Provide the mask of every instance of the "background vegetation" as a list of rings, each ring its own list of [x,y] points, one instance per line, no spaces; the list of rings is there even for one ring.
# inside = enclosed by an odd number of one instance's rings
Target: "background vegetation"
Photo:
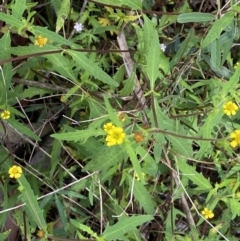
[[[1,144],[0,149],[1,162],[0,169],[0,221],[1,227],[0,240],[96,240],[100,241],[121,240],[129,241],[142,240],[237,240],[240,233],[240,202],[239,149],[240,145],[239,78],[240,74],[239,57],[239,22],[240,2],[236,0],[229,1],[145,0],[38,0],[5,0],[0,7],[0,67]]]

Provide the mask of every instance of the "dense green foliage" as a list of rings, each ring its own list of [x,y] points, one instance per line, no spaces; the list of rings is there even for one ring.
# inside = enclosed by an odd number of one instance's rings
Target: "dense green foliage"
[[[240,161],[239,157],[240,143],[239,79],[240,75],[239,55],[239,21],[240,3],[236,1],[216,1],[158,0],[40,0],[36,2],[29,0],[7,0],[1,5],[0,20],[0,69],[1,147],[0,223],[1,227],[0,240],[96,240],[100,241],[123,240],[127,241],[156,240],[197,240],[238,240],[240,215]]]

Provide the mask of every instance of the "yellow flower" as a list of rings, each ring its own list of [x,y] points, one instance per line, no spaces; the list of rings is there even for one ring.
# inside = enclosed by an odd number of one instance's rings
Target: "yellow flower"
[[[230,134],[230,137],[233,139],[230,143],[231,147],[236,148],[234,147],[240,146],[240,130],[236,130]]]
[[[236,69],[238,67],[239,63],[239,61],[237,61],[234,65],[234,69]]]
[[[237,110],[239,109],[237,105],[231,101],[229,101],[223,106],[224,112],[225,114],[229,116],[231,115],[235,115]]]
[[[122,144],[126,135],[123,131],[124,130],[120,127],[113,127],[112,129],[108,131],[108,134],[106,138],[107,146],[119,145]]]
[[[142,142],[144,138],[143,134],[141,132],[138,132],[134,133],[134,140],[137,142]]]
[[[40,36],[37,36],[34,42],[34,45],[36,45],[40,47],[43,47],[45,44],[46,46],[46,44],[48,40],[48,39],[42,36],[42,35],[38,35]]]
[[[10,118],[10,111],[6,110],[4,110],[1,114],[2,119],[6,119],[5,120]]]
[[[135,178],[138,180],[136,181],[140,181],[140,179],[137,173],[135,173]],[[142,172],[142,176],[145,177],[145,173]]]
[[[208,208],[204,208],[203,212],[202,210],[202,216],[203,214],[206,219],[210,219],[214,217],[214,213],[210,210]]]
[[[21,177],[22,172],[22,168],[20,166],[14,165],[9,169],[8,173],[11,179],[12,178],[16,178],[16,179]]]
[[[38,230],[37,235],[39,238],[43,238],[45,235],[45,234],[44,230],[40,229],[42,230]]]
[[[104,125],[104,131],[107,132],[107,133],[115,127],[115,125],[112,125],[114,124],[110,122]]]

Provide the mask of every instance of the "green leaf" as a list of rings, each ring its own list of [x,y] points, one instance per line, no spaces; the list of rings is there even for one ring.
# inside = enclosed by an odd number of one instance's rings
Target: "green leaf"
[[[130,10],[141,10],[142,8],[142,1],[140,0],[119,0],[120,4],[128,7],[132,9]]]
[[[192,157],[192,144],[190,140],[187,140],[183,138],[176,137],[169,135],[167,135],[167,139],[170,141],[172,145],[174,150],[178,153],[186,157]],[[180,132],[181,134],[185,134],[185,132]]]
[[[144,28],[145,26],[149,35],[147,37],[149,41],[145,49],[147,50],[146,53],[146,73],[150,81],[150,86],[151,90],[154,90],[154,85],[157,78],[159,74],[160,54],[160,48],[158,35],[157,30],[153,27],[153,23],[150,21],[146,15],[144,15]]]
[[[205,123],[203,124],[199,130],[199,135],[203,137],[204,138],[212,138],[213,135],[212,134],[214,126],[217,126],[221,120],[224,113],[223,112],[221,108],[222,108],[222,105],[219,109],[219,107],[215,107],[215,110],[214,110],[208,114],[207,118],[205,119]],[[198,159],[202,159],[207,152],[208,154],[211,147],[212,149],[212,146],[210,142],[208,141],[198,141],[200,142],[196,142],[199,144],[200,148],[196,154],[195,158]]]
[[[206,192],[212,189],[212,185],[211,184],[202,174],[202,173],[197,172],[194,167],[187,164],[187,160],[184,158],[179,157],[178,160],[177,165],[182,175],[190,180],[195,184],[199,186],[194,189],[197,190],[202,191],[206,191]]]
[[[33,220],[37,225],[39,229],[40,229],[46,230],[47,225],[45,219],[44,220],[43,210],[41,210],[37,201],[36,196],[33,191],[31,187],[23,174],[22,174],[20,178],[18,180],[21,188],[23,188],[23,190],[21,192],[21,197],[23,201],[26,205],[25,204],[24,208],[30,219],[31,217]]]
[[[0,12],[0,20],[1,20],[7,24],[8,24],[17,28],[18,29],[20,29],[22,26],[22,22],[15,17],[11,15],[3,13],[4,12]]]
[[[211,61],[211,66],[213,66],[215,68],[219,67],[221,62],[221,55],[220,50],[219,41],[217,38],[216,40],[212,42],[211,47],[211,58],[210,63]]]
[[[80,81],[78,81],[75,73],[73,70],[74,64],[65,56],[59,53],[55,54],[47,55],[45,57],[52,63],[53,67],[53,69],[59,73],[66,78],[68,78],[74,82],[74,83],[78,83]]]
[[[139,159],[138,161],[137,155],[135,151],[135,149],[132,144],[135,144],[135,142],[131,144],[131,143],[126,142],[125,147],[126,145],[126,150],[129,156],[134,169],[134,172],[135,170],[137,174],[141,181],[141,182],[145,183],[141,168],[140,164],[139,163]]]
[[[55,139],[55,141],[54,139],[52,144],[51,159],[51,168],[49,176],[51,180],[55,172],[55,170],[58,164],[61,160],[59,157],[61,154],[62,147],[61,142]]]
[[[206,22],[215,20],[215,16],[213,14],[207,13],[194,12],[190,13],[183,13],[178,16],[177,21],[177,22],[182,23],[195,22],[199,23],[200,22]]]
[[[63,26],[64,24],[65,18],[66,20],[70,12],[70,1],[68,0],[63,0],[61,3],[61,7],[59,11],[57,13],[56,30],[57,34]]]
[[[238,216],[240,216],[239,200],[240,199],[236,200],[235,198],[228,198],[229,204],[230,205],[228,205],[232,213],[231,220],[233,220]]]
[[[126,217],[123,218],[115,224],[111,226],[107,226],[104,232],[102,237],[108,241],[117,240],[125,240],[127,239],[123,236],[127,233],[132,230],[136,229],[137,227],[138,226],[150,221],[153,220],[153,216],[151,215],[140,215],[136,216]]]
[[[26,0],[16,0],[15,3],[16,4],[13,4],[11,8],[12,8],[12,15],[18,19],[21,20],[22,18],[22,16],[26,8]]]
[[[12,69],[12,64],[10,61],[9,63],[5,63],[1,69],[0,70],[0,104],[6,104],[8,100],[8,90],[11,84],[12,77],[14,73],[14,72]],[[10,53],[11,47],[11,42],[10,33],[8,30],[2,37],[0,40],[0,44],[2,51],[1,50],[0,60],[4,60],[12,58],[11,57],[11,51]]]
[[[117,87],[119,84],[112,78],[107,74],[99,67],[98,68],[97,64],[92,61],[88,58],[82,53],[72,50],[67,50],[67,53],[69,53],[79,66],[80,66],[85,70],[88,72],[97,79],[98,79],[104,83],[109,85],[112,86]]]
[[[83,169],[85,171],[100,171],[107,172],[110,167],[114,165],[118,165],[122,161],[124,160],[124,156],[126,152],[126,148],[125,150],[124,146],[110,146],[112,147],[103,146],[103,147],[98,150],[98,151],[94,153],[91,159]]]
[[[75,132],[71,132],[61,133],[53,134],[50,136],[59,140],[72,141],[80,141],[84,143],[89,137],[94,136],[105,135],[106,133],[102,130],[76,130]]]
[[[204,48],[208,46],[215,40],[219,38],[223,30],[225,30],[228,25],[233,21],[234,17],[234,12],[230,11],[225,14],[219,19],[215,21],[201,45],[201,48]]]
[[[24,136],[25,134],[25,136],[29,137],[34,140],[39,141],[42,139],[37,135],[29,128],[25,125],[21,123],[16,120],[10,118],[6,122],[5,120],[6,124],[10,124],[13,129],[15,129]]]
[[[68,40],[63,37],[57,33],[54,32],[49,30],[46,28],[38,26],[35,26],[30,29],[29,29],[35,36],[42,35],[42,36],[47,38],[49,42],[54,42],[62,45],[66,45],[71,47],[74,48],[79,48],[79,45],[75,44]]]
[[[144,210],[147,214],[154,214],[154,211],[155,205],[152,198],[151,194],[147,191],[146,187],[140,182],[136,180],[134,182],[133,193],[135,198],[139,203],[140,205]]]
[[[10,49],[11,53],[18,56],[22,56],[34,54],[41,53],[49,51],[49,52],[52,51],[59,50],[60,53],[61,51],[62,50],[58,47],[50,45],[47,44],[40,48],[40,47],[35,45],[25,46],[21,46],[13,47]]]
[[[187,55],[192,47],[196,45],[199,40],[199,37],[196,36],[193,28],[192,27],[188,34],[185,40],[181,43],[180,47],[177,52],[175,56],[173,58],[170,63],[171,68],[172,68],[177,64],[178,64],[180,60],[186,56],[188,56]]]
[[[70,222],[77,228],[81,231],[85,232],[90,235],[90,236],[94,238],[98,241],[104,241],[104,239],[100,237],[98,237],[98,236],[94,231],[93,232],[91,228],[81,223],[81,220],[78,220],[70,219]]]
[[[239,83],[240,73],[240,65],[238,65],[234,72],[234,73],[231,78],[227,82],[222,84],[222,89],[220,93],[220,96],[223,97],[228,96],[226,95],[233,93],[231,92],[235,93],[235,90]]]
[[[57,194],[54,195],[55,199],[55,203],[58,210],[58,213],[60,217],[62,223],[65,228],[67,227],[67,220],[65,210],[66,210],[64,206],[60,200]]]

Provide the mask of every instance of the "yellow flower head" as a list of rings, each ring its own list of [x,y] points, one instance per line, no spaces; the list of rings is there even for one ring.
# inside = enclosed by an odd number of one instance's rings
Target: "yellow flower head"
[[[39,238],[43,238],[45,235],[45,234],[44,230],[40,229],[42,230],[38,230],[37,235]]]
[[[124,130],[120,127],[113,127],[112,129],[108,131],[108,134],[106,138],[107,146],[119,145],[122,144],[126,135],[123,131]]]
[[[43,47],[45,44],[46,46],[46,44],[48,40],[48,39],[42,36],[42,35],[38,35],[40,36],[37,36],[34,42],[34,45],[36,45],[40,47]]]
[[[230,137],[233,139],[230,143],[231,147],[236,148],[234,147],[240,146],[240,130],[236,130],[230,134]]]
[[[13,166],[9,169],[8,173],[11,179],[12,178],[16,178],[16,179],[21,177],[22,172],[22,168],[19,166],[15,165]]]
[[[136,181],[140,181],[140,179],[137,173],[135,173],[135,178],[138,180]],[[145,173],[142,172],[142,176],[145,177]]]
[[[210,219],[214,217],[214,213],[210,210],[208,208],[204,208],[203,212],[202,210],[202,214],[206,219]]]
[[[134,140],[137,142],[142,142],[144,139],[144,137],[142,133],[141,132],[137,132],[135,133],[134,134]]]
[[[5,120],[10,118],[10,111],[6,110],[4,110],[1,114],[1,118]]]
[[[234,65],[234,69],[236,69],[238,67],[239,63],[239,61],[237,61]]]
[[[108,133],[109,133],[109,131],[113,129],[115,126],[116,125],[112,125],[114,124],[110,122],[104,125],[104,131]]]
[[[229,101],[223,106],[224,112],[225,114],[229,116],[231,115],[235,115],[237,110],[239,109],[237,105],[231,101]]]

